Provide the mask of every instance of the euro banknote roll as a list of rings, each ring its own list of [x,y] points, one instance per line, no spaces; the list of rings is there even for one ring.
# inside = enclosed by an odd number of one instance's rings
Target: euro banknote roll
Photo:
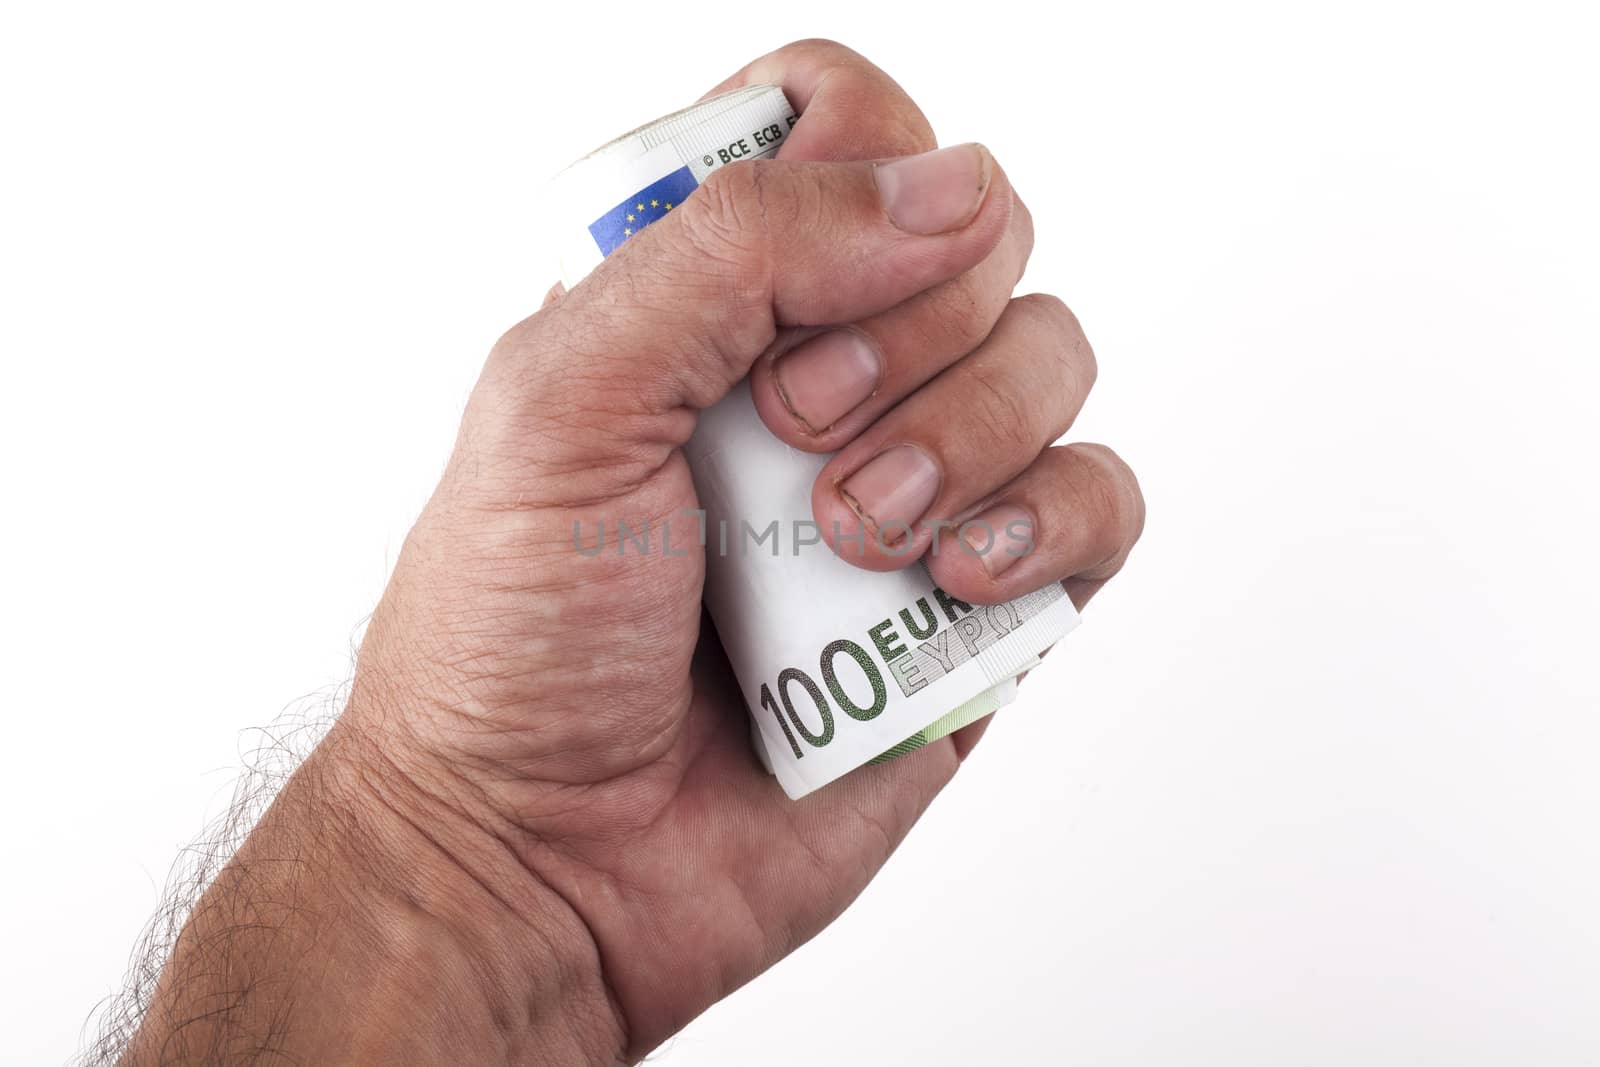
[[[1014,697],[1017,676],[1079,622],[1076,611],[1058,583],[999,606],[970,606],[937,587],[922,563],[891,573],[868,572],[842,561],[824,544],[812,518],[811,487],[829,456],[799,452],[782,443],[760,422],[746,381],[702,414],[685,450],[703,513],[698,520],[707,561],[704,597],[752,717],[754,747],[790,797],[798,798],[863,764],[904,754],[991,712]],[[564,284],[571,289],[619,245],[669,214],[718,168],[775,155],[798,120],[780,87],[755,85],[715,97],[641,127],[576,162],[552,182],[550,227]]]

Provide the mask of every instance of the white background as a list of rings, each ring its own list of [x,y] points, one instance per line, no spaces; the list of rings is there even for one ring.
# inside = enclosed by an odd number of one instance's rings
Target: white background
[[[542,179],[574,155],[701,92],[750,57],[799,35],[837,36],[879,61],[923,104],[944,141],[985,140],[1031,204],[1040,241],[1024,288],[1058,292],[1078,311],[1100,356],[1101,381],[1073,437],[1110,442],[1142,473],[1151,515],[1143,544],[856,907],[813,943],[696,1022],[658,1057],[661,1064],[1572,1064],[1600,1062],[1600,683],[1596,683],[1598,249],[1595,36],[1575,5],[880,5],[806,4],[276,5],[15,4],[0,17],[0,500],[0,730],[2,1059],[47,1064],[70,1056],[89,1008],[112,990],[175,853],[226,801],[249,727],[346,674],[354,635],[441,464],[479,360],[502,329],[534,308],[552,274],[536,225]]]

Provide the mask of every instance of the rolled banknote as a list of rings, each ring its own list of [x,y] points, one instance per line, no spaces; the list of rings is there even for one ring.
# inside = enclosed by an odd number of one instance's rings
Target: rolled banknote
[[[757,753],[790,797],[798,798],[859,766],[911,751],[993,711],[1014,697],[1017,676],[1079,621],[1059,583],[994,607],[969,605],[939,589],[921,563],[889,573],[864,571],[841,560],[826,546],[812,517],[811,486],[829,457],[791,449],[770,433],[755,412],[747,380],[702,414],[685,451],[699,499],[698,537],[706,552],[705,601],[751,714]],[[716,97],[641,127],[573,164],[552,182],[550,228],[564,282],[570,289],[622,243],[672,212],[717,168],[775,155],[798,120],[780,87],[754,85]]]

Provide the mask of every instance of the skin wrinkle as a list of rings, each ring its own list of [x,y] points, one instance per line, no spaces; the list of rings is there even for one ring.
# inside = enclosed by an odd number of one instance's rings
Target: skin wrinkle
[[[922,293],[912,299],[913,311],[925,326],[922,332],[925,346],[936,349],[951,348],[964,352],[974,349],[991,336],[994,327],[1009,301],[1007,297],[994,295],[992,286],[980,286],[969,276],[955,283]]]
[[[991,369],[978,364],[971,364],[964,373],[964,383],[983,395],[983,401],[970,407],[973,417],[981,426],[985,435],[982,439],[1001,442],[1000,448],[992,450],[1005,460],[1014,462],[1014,457],[1025,457],[1024,462],[1033,458],[1039,450],[1039,405],[1015,394],[996,383],[995,378],[1005,379],[1005,372]]]
[[[583,906],[584,901],[591,898],[594,884],[613,886],[612,898],[626,905],[629,895],[618,888],[617,875],[594,866],[575,855],[565,856],[572,868],[589,877],[569,875],[569,888],[561,888],[562,878],[549,878],[553,889],[583,925],[600,961],[599,972],[609,1000],[625,1037],[621,1047],[630,1049],[631,1043],[626,1037],[628,1030],[628,1015],[623,997],[610,978],[611,967],[607,963],[609,954],[602,932],[593,925]],[[560,845],[552,838],[535,838],[530,835],[526,847],[526,853],[542,848],[546,856],[562,855]],[[552,866],[548,859],[542,864],[536,864],[525,858],[522,865],[531,872],[539,870],[549,871]],[[579,892],[571,884],[587,880],[590,884],[588,889]],[[535,875],[543,879],[550,875]]]
[[[698,336],[717,357],[722,376],[697,388],[680,380],[679,401],[701,410],[718,399],[728,386],[743,376],[749,363],[746,353],[758,353],[771,345],[777,335],[771,238],[765,207],[758,207],[761,226],[745,228],[735,198],[742,191],[759,199],[768,196],[766,161],[757,160],[745,167],[716,170],[698,192],[712,191],[698,207],[694,197],[687,201],[689,223],[682,233],[701,262],[716,265],[716,289],[721,297],[721,312],[716,318],[716,328]]]
[[[568,854],[567,858],[569,869],[583,872],[589,879],[599,879],[599,884],[611,887],[605,894],[627,910],[638,911],[642,896],[648,900],[648,893],[643,893],[636,887],[631,887],[615,873],[610,874],[594,866],[579,856]],[[706,753],[703,747],[699,754],[692,758],[684,768],[683,777],[690,778]],[[723,995],[747,979],[742,978],[735,980],[724,975],[720,991],[715,996]],[[595,888],[591,885],[589,889],[568,898],[576,907],[578,900],[592,898]],[[538,844],[548,851],[556,848],[553,838],[541,838]],[[818,863],[822,862],[820,855],[812,850],[813,857]],[[658,811],[652,819],[659,819],[662,814]],[[679,1024],[687,1022],[688,1018],[682,1018]],[[648,825],[640,833],[648,830]]]
[[[473,873],[469,865],[459,864],[458,857],[451,856],[450,850],[428,830],[420,824],[402,813],[397,813],[420,837],[441,854],[462,866],[469,873]],[[490,882],[479,878],[477,887],[482,889],[506,910],[507,915],[518,915],[514,904],[500,895],[498,890]],[[606,996],[613,1006],[614,1022],[620,1033],[627,1034],[627,1016],[623,1013],[614,992],[609,985],[606,989]],[[594,939],[594,933],[582,916],[580,911],[572,908],[571,901],[567,901],[554,886],[546,886],[555,894],[562,899],[563,903],[583,925],[589,935],[590,939]],[[561,953],[544,937],[537,926],[528,926],[528,933],[542,941],[546,941],[546,946],[549,951],[550,958],[559,961]],[[605,969],[603,965],[600,969],[600,978],[602,982],[606,982]],[[538,872],[529,871],[538,879]],[[424,910],[419,906],[417,910]]]
[[[486,839],[498,843],[505,849],[505,855],[520,869],[533,877],[534,882],[554,895],[582,926],[592,944],[599,943],[580,910],[534,869],[522,860],[523,851],[513,844],[511,838],[533,840],[533,835],[525,831],[509,836],[503,824],[496,823]],[[386,807],[410,826],[415,833],[441,853],[454,861],[454,869],[462,870],[473,876],[479,888],[500,904],[508,916],[517,916],[521,909],[504,897],[493,884],[475,874],[475,865],[464,863],[428,829],[420,825],[395,803],[387,803]],[[622,1046],[627,1047],[628,1021],[602,967],[599,974],[614,1015],[613,1023],[623,1037]],[[545,943],[547,958],[562,961],[562,953],[558,946],[548,940],[538,926],[523,924],[528,933]],[[380,753],[380,757],[390,768],[392,773],[411,783],[413,788],[423,788],[413,776]],[[375,779],[365,770],[358,775],[377,796],[384,796],[387,791],[376,787],[381,779]],[[459,818],[471,821],[470,808],[451,803]],[[470,788],[469,780],[456,775],[452,780],[458,785]],[[480,811],[492,810],[492,806],[480,803],[470,806]],[[442,798],[436,791],[422,790]]]

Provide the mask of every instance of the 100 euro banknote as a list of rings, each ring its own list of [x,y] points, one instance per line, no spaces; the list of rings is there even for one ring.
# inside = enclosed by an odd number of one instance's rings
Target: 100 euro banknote
[[[795,799],[866,763],[910,751],[992,711],[1015,695],[1016,677],[1078,622],[1078,614],[1058,583],[998,606],[969,605],[938,588],[921,563],[893,572],[862,571],[834,555],[812,521],[811,486],[829,457],[791,449],[768,431],[755,410],[746,380],[703,413],[685,450],[701,506],[696,541],[706,552],[705,600],[752,717],[757,754]],[[716,169],[777,154],[798,119],[779,87],[752,86],[719,96],[646,125],[610,143],[567,169],[552,182],[550,226],[565,285],[573,287],[618,246],[671,213]]]

